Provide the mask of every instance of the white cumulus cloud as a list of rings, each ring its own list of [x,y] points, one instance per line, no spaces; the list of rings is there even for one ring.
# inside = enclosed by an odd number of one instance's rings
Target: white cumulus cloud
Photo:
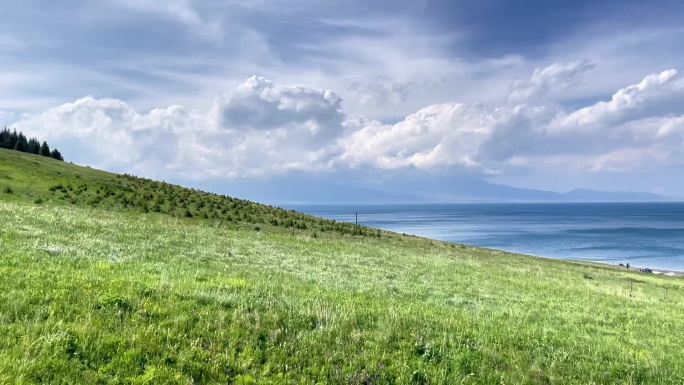
[[[236,89],[216,99],[206,114],[190,111],[180,106],[154,109],[142,115],[121,100],[88,97],[50,109],[17,122],[15,126],[67,149],[67,157],[75,161],[118,170],[134,168],[148,174],[162,174],[171,172],[191,177],[251,175],[299,170],[325,169],[336,150],[335,142],[344,130],[342,123],[345,117],[340,108],[340,99],[332,92],[301,86],[281,87],[263,78],[251,77]]]
[[[641,82],[618,90],[612,97],[610,101],[602,101],[587,107],[578,110],[562,118],[558,123],[564,126],[581,126],[605,123],[613,123],[625,118],[634,118],[634,114],[650,115],[657,111],[657,104],[662,103],[665,98],[673,97],[671,85],[677,74],[676,70],[670,69],[661,72],[648,75]]]
[[[340,140],[343,153],[339,159],[353,167],[365,165],[379,168],[392,169],[409,167],[422,168],[446,167],[455,166],[488,172],[490,160],[482,155],[487,155],[493,158],[504,158],[508,156],[494,152],[508,152],[508,148],[495,149],[499,133],[511,131],[511,136],[519,133],[526,127],[517,127],[515,123],[527,121],[536,112],[532,110],[522,107],[513,108],[505,107],[492,108],[481,105],[468,105],[460,103],[445,103],[427,107],[392,125],[382,124],[376,121],[357,120],[347,123],[355,128],[350,135]]]
[[[85,97],[26,118],[15,124],[19,128],[57,144],[63,144],[62,148],[68,147],[71,159],[104,167],[118,169],[133,166],[137,168],[152,167],[169,164],[175,161],[174,150],[178,145],[178,138],[195,127],[196,118],[182,107],[178,106],[154,109],[146,114],[140,114],[122,101],[114,99],[96,99],[92,97]]]
[[[642,81],[618,90],[610,99],[573,110],[529,96],[567,87],[568,81],[592,65],[582,61],[553,65],[536,71],[529,82],[511,91],[527,95],[525,103],[515,104],[510,97],[501,106],[450,102],[427,106],[394,123],[347,115],[343,110],[341,98],[332,91],[303,86],[283,86],[261,77],[251,77],[239,86],[216,98],[206,111],[198,112],[179,106],[155,109],[142,114],[120,100],[86,97],[22,119],[15,126],[60,146],[68,159],[120,171],[131,170],[150,176],[178,175],[195,178],[249,176],[338,169],[448,169],[489,175],[525,168],[565,169],[572,168],[591,171],[618,171],[634,167],[645,168],[682,163],[684,148],[684,112],[676,108],[683,94],[674,69],[648,75]]]

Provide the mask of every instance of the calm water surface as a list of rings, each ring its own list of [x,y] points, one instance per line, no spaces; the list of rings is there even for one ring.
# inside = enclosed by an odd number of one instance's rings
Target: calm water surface
[[[570,203],[566,204],[443,204],[409,205],[292,205],[287,207],[311,214],[341,221],[354,222],[354,213],[358,212],[360,224],[373,227],[449,241],[534,255],[566,259],[577,259],[613,263],[629,263],[635,266],[679,270],[684,270],[684,203]]]

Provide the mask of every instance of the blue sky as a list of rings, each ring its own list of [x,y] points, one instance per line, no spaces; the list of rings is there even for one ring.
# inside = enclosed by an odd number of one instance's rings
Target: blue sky
[[[679,176],[684,165],[684,83],[681,79],[684,57],[684,3],[673,1],[411,1],[247,1],[133,0],[44,2],[31,0],[1,5],[0,21],[0,122],[53,142],[74,162],[258,198],[264,190],[292,190],[292,180],[340,190],[339,180],[349,180],[354,192],[386,191],[399,181],[416,177],[416,190],[427,180],[484,180],[513,186],[562,191],[580,188],[620,191],[642,191],[684,197],[684,182]]]

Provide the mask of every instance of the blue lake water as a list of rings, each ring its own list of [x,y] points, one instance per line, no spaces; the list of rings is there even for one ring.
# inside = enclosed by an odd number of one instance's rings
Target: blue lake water
[[[354,222],[354,212],[358,212],[359,223],[363,225],[443,240],[533,255],[557,258],[595,261],[614,264],[629,263],[634,266],[677,270],[684,271],[684,203],[566,203],[560,204],[432,204],[410,205],[290,205],[286,207],[307,213],[340,221]]]

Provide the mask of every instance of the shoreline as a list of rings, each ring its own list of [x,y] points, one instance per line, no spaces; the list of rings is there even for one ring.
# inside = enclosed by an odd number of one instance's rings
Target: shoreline
[[[637,266],[631,265],[628,267],[623,263],[616,263],[618,264],[602,261],[598,261],[587,259],[578,259],[558,258],[546,256],[542,256],[527,254],[515,253],[513,254],[525,255],[538,258],[553,260],[557,260],[580,264],[585,264],[602,266],[624,271],[673,277],[684,277],[684,270],[678,270],[644,266]],[[489,249],[491,250],[495,250],[503,252],[509,252],[501,249]],[[471,247],[477,247],[476,245]]]
[[[684,277],[684,271],[678,270],[655,268],[644,266],[634,266],[630,265],[628,268],[625,264],[616,264],[600,261],[576,259],[555,258],[546,256],[539,256],[523,254],[518,255],[525,255],[537,258],[540,258],[552,260],[558,260],[578,264],[599,266],[627,272],[633,272],[645,274],[649,274],[658,276],[677,277]],[[496,249],[489,249],[492,250],[496,250],[505,252],[507,251]]]
[[[588,261],[588,262],[621,270],[632,272],[636,272],[645,274],[649,274],[661,276],[676,277],[684,277],[684,271],[667,269],[645,267],[633,266],[628,267],[620,264],[616,265],[608,263],[596,261]],[[572,259],[567,261],[573,261]]]
[[[610,268],[616,270],[660,276],[673,277],[684,277],[684,270],[679,270],[667,269],[644,266],[635,266],[631,265],[628,267],[624,264],[615,264],[607,262],[584,259],[578,259],[556,258],[547,256],[522,253],[500,249],[478,246],[470,244],[466,244],[412,235],[417,237],[439,242],[445,242],[449,244],[464,245],[468,247],[493,251],[500,253],[512,254],[515,255],[548,260],[568,262],[568,263],[584,265],[594,265],[598,267]]]

